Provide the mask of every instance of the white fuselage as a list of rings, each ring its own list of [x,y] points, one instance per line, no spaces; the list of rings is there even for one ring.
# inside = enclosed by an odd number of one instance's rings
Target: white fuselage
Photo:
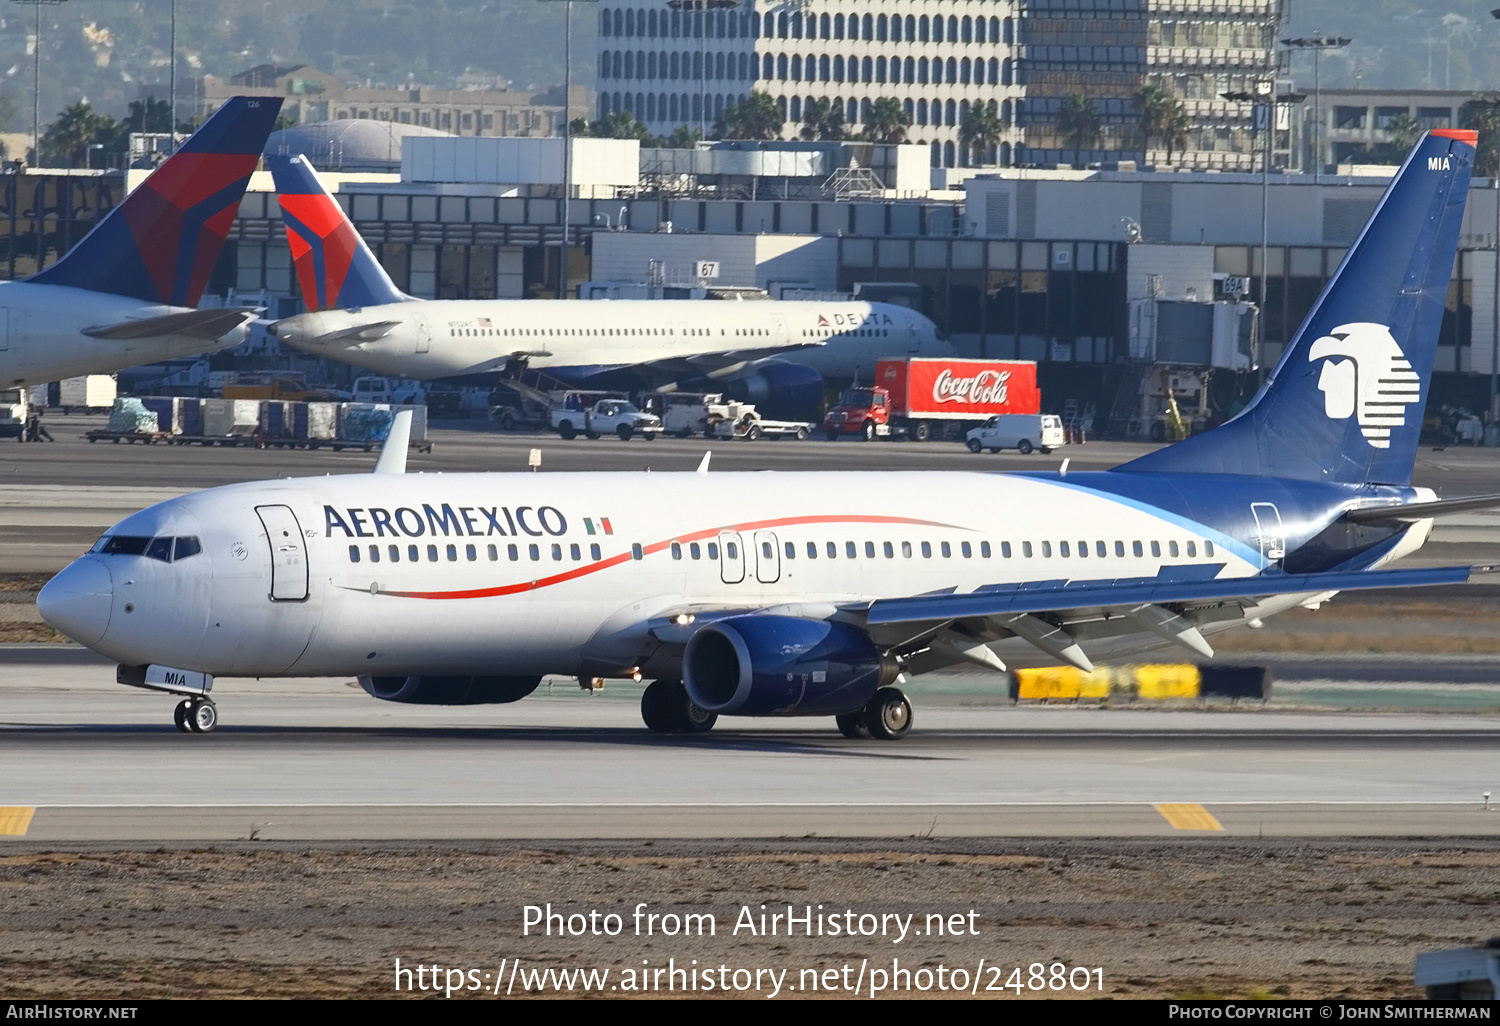
[[[109,373],[133,366],[195,355],[242,343],[248,335],[248,326],[242,326],[215,340],[179,335],[122,340],[96,339],[83,334],[84,329],[106,327],[126,322],[188,312],[188,308],[144,303],[137,299],[64,286],[20,281],[0,284],[0,386],[35,385],[92,373]]]
[[[979,473],[762,473],[439,474],[346,476],[232,485],[192,494],[143,510],[110,529],[107,537],[195,539],[195,553],[169,563],[146,555],[90,554],[70,565],[42,594],[49,620],[83,643],[124,664],[158,664],[221,675],[258,676],[461,673],[609,675],[668,660],[660,629],[676,617],[757,610],[824,619],[863,609],[868,601],[1030,581],[1153,578],[1164,566],[1213,565],[1221,578],[1256,574],[1267,564],[1258,551],[1205,525],[1054,479]],[[1160,640],[1119,618],[1079,629],[1080,642],[1097,658],[1159,646]],[[1295,606],[1308,595],[1250,603],[1204,625],[1208,633]],[[1017,638],[999,637],[993,649],[1016,666],[1055,663]],[[910,636],[911,624],[893,626],[890,644]]]
[[[382,306],[308,313],[276,322],[273,334],[292,346],[386,374],[426,380],[503,371],[518,355],[539,370],[591,372],[729,351],[805,347],[780,354],[778,358],[812,367],[828,378],[871,380],[878,358],[908,356],[937,357],[953,355],[951,345],[936,338],[934,324],[921,314],[897,305],[845,302],[634,300],[552,301],[484,300],[416,300]],[[318,339],[362,325],[390,324],[377,339]]]

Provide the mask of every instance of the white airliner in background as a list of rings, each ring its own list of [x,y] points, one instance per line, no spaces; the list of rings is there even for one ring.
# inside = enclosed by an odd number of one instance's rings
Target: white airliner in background
[[[720,381],[759,375],[767,379],[751,386],[746,397],[758,402],[775,392],[807,384],[820,400],[823,378],[872,380],[877,359],[894,356],[951,356],[952,346],[936,338],[934,323],[916,311],[889,304],[845,302],[711,302],[625,300],[557,303],[513,300],[416,300],[397,289],[303,156],[265,156],[276,183],[303,300],[311,312],[276,321],[270,332],[290,346],[382,373],[424,380],[504,373],[520,363],[576,385],[623,368],[642,372],[655,385],[705,377]]]
[[[141,364],[204,353],[244,342],[256,311],[245,309],[196,309],[238,209],[238,205],[281,106],[280,98],[232,98],[77,245],[46,269],[21,281],[0,284],[0,387],[39,384],[90,373],[106,373]]]
[[[216,726],[213,677],[356,675],[371,696],[400,703],[503,704],[530,695],[544,674],[653,678],[641,701],[646,725],[662,732],[706,731],[718,716],[833,715],[846,736],[902,737],[913,722],[910,701],[893,683],[960,661],[991,668],[1062,661],[1081,667],[1167,643],[1210,658],[1212,634],[1349,589],[1444,584],[1466,581],[1472,568],[1382,569],[1424,543],[1436,514],[1499,504],[1497,496],[1443,501],[1409,483],[1474,153],[1474,133],[1435,130],[1419,143],[1256,400],[1233,422],[1110,471],[1082,473],[709,473],[707,458],[696,473],[404,474],[409,414],[402,414],[374,474],[237,484],[176,498],[126,518],[43,588],[37,604],[48,623],[120,664],[119,681],[179,694],[178,728],[202,733]]]

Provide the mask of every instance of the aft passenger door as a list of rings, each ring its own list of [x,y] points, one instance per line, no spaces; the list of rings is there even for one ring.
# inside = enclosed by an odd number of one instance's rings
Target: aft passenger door
[[[775,583],[779,580],[780,566],[780,553],[777,537],[774,532],[757,532],[755,536],[757,581],[766,584]]]
[[[721,577],[724,583],[735,584],[742,582],[746,576],[745,555],[743,549],[741,535],[736,532],[723,532],[717,537],[720,551]]]
[[[1253,503],[1251,509],[1258,526],[1259,546],[1260,554],[1265,564],[1264,573],[1279,573],[1282,569],[1282,561],[1285,555],[1285,537],[1283,524],[1277,506],[1272,503]]]
[[[271,577],[269,598],[272,602],[305,601],[309,593],[309,576],[307,556],[301,528],[292,510],[287,505],[257,506],[256,511],[265,529],[271,557]]]

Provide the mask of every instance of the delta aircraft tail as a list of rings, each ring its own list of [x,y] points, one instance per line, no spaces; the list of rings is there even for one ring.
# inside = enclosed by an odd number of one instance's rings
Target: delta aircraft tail
[[[306,157],[266,154],[266,162],[273,175],[303,300],[309,311],[358,308],[402,302],[409,298],[398,290],[333,197],[323,188]]]
[[[246,187],[283,103],[276,97],[235,97],[227,101],[165,162],[78,243],[52,265],[27,279],[31,282],[84,289],[178,307],[196,307],[224,245]]]
[[[1218,428],[1163,449],[1118,468],[1130,472],[1223,473],[1342,483],[1410,484],[1478,137],[1473,131],[1434,130],[1415,147],[1259,393],[1239,416]]]

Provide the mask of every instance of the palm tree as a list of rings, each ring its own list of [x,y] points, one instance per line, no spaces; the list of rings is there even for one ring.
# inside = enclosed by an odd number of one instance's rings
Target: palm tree
[[[833,103],[825,98],[808,100],[804,106],[800,135],[803,140],[838,141],[844,139],[846,134],[843,110],[842,106]]]
[[[1423,132],[1417,121],[1408,113],[1403,112],[1391,118],[1386,127],[1391,147],[1404,160],[1405,156],[1413,148]]]
[[[676,128],[665,138],[659,141],[662,147],[676,149],[693,149],[702,138],[702,133],[698,128],[685,125],[681,125]]]
[[[571,130],[575,136],[612,139],[635,139],[645,143],[655,142],[655,138],[646,125],[638,120],[633,113],[627,110],[618,110],[610,113],[601,119],[590,121],[580,118],[572,123]]]
[[[66,108],[46,131],[40,141],[44,158],[66,161],[70,168],[87,164],[90,145],[94,143],[96,136],[106,136],[112,139],[120,134],[120,125],[113,117],[96,112],[86,100],[80,100]]]
[[[1076,151],[1092,149],[1098,141],[1102,128],[1102,120],[1092,99],[1079,94],[1065,96],[1058,111],[1056,126],[1061,138]]]
[[[974,103],[964,114],[960,128],[966,158],[974,151],[979,152],[975,163],[984,164],[984,156],[991,149],[997,146],[1004,132],[1005,126],[999,115],[997,105],[992,100],[988,103]]]
[[[1164,119],[1161,131],[1161,137],[1167,152],[1167,163],[1171,164],[1175,150],[1181,153],[1186,151],[1189,134],[1194,127],[1193,119],[1180,99],[1173,98]]]
[[[1143,138],[1142,151],[1149,150],[1154,140],[1160,142],[1174,106],[1177,102],[1173,96],[1154,85],[1147,85],[1134,97],[1139,116],[1139,125]]]
[[[786,120],[771,94],[754,90],[744,100],[727,103],[721,116],[716,123],[716,131],[721,138],[748,140],[773,140],[779,138]]]
[[[899,144],[905,141],[907,128],[912,124],[912,116],[906,112],[900,100],[890,97],[882,97],[873,101],[865,118],[865,137],[871,141],[890,144]]]
[[[1474,176],[1495,177],[1500,167],[1500,148],[1496,145],[1500,138],[1500,99],[1476,96],[1459,108],[1459,127],[1478,130],[1479,134],[1479,145],[1473,170]]]

